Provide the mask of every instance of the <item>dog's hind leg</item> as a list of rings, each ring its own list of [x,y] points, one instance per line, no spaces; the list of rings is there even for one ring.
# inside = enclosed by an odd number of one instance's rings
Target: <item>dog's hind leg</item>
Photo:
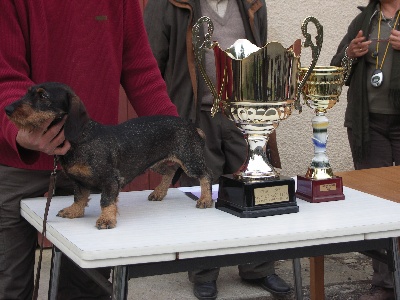
[[[198,147],[193,147],[191,152],[191,156],[187,158],[186,154],[181,156],[183,157],[181,167],[189,177],[196,178],[199,180],[201,189],[201,195],[196,204],[196,208],[209,208],[213,206],[211,185],[212,183],[212,178],[211,171],[207,167],[204,158],[203,153],[200,146]]]
[[[58,212],[57,216],[65,218],[70,218],[70,219],[82,217],[84,216],[84,211],[90,199],[89,198],[90,194],[90,190],[87,189],[80,186],[76,184],[74,184],[74,203],[70,206],[63,209]]]
[[[212,196],[211,183],[211,178],[207,175],[200,177],[201,196],[200,197],[197,201],[196,206],[198,208],[209,208],[213,206]]]
[[[161,174],[162,178],[160,183],[148,197],[149,202],[150,201],[160,201],[165,197],[170,186],[173,178],[178,167],[178,166],[173,163],[174,162],[166,161],[162,161],[153,166],[151,169],[156,172]]]

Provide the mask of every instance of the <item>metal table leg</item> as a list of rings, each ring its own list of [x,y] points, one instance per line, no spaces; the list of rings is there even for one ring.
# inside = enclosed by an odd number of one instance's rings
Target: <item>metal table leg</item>
[[[113,287],[112,300],[125,300],[127,299],[128,289],[128,277],[127,266],[115,266],[113,272]]]
[[[293,267],[294,285],[296,298],[297,300],[301,300],[303,299],[302,294],[302,286],[301,267],[300,259],[296,258],[292,260]]]
[[[59,281],[60,269],[62,252],[57,248],[53,245],[52,252],[52,259],[50,277],[48,296],[48,300],[56,300],[57,298],[58,285]]]
[[[397,300],[400,300],[400,266],[399,247],[399,242],[398,238],[392,238],[392,244],[393,258],[394,268],[393,272],[394,290],[395,296]]]

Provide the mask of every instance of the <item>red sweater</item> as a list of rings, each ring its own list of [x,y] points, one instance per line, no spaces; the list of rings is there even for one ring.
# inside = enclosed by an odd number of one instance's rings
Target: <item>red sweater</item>
[[[18,155],[16,141],[17,128],[9,121],[4,112],[5,106],[19,98],[26,93],[28,87],[34,84],[50,81],[62,82],[70,85],[84,103],[91,118],[103,124],[116,124],[118,120],[119,86],[123,86],[129,99],[139,116],[159,114],[178,115],[175,106],[170,102],[164,81],[161,76],[156,62],[152,54],[144,27],[139,3],[135,0],[90,0],[68,1],[46,0],[1,0],[0,19],[0,164],[27,169],[45,170],[52,169],[52,157],[42,153],[37,161],[30,165],[25,164]]]

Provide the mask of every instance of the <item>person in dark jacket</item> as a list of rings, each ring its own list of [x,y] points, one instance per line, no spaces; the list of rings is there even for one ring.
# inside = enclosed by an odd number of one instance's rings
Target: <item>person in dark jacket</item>
[[[192,27],[201,16],[206,15],[213,21],[214,29],[213,40],[218,41],[222,49],[229,48],[237,39],[246,39],[259,47],[264,46],[267,42],[267,14],[265,1],[257,0],[253,1],[235,0],[206,0],[202,1],[188,0],[149,0],[145,8],[144,19],[150,43],[163,77],[166,82],[169,95],[172,101],[177,107],[180,116],[193,122],[206,133],[206,159],[208,166],[213,172],[214,179],[216,183],[222,174],[236,173],[245,162],[247,155],[247,144],[240,130],[225,116],[221,112],[211,117],[211,110],[213,98],[196,66],[192,42]],[[274,263],[267,261],[262,263],[243,265],[239,266],[239,274],[243,279],[259,284],[265,289],[274,294],[281,295],[289,293],[290,288],[285,281],[275,274]],[[216,282],[219,272],[219,268],[200,270],[189,272],[189,280],[194,283],[194,295],[199,299],[214,299],[218,296]],[[267,147],[270,161],[274,167],[281,168],[275,133],[270,138]],[[213,53],[209,50],[205,58],[207,74],[215,73]],[[198,185],[198,183],[182,178],[180,185]]]
[[[337,52],[331,61],[331,65],[341,66],[343,62],[350,72],[345,84],[349,86],[347,97],[348,101],[344,125],[347,129],[349,142],[352,153],[355,170],[400,165],[400,47],[400,10],[400,0],[370,0],[367,6],[361,8],[362,12],[358,14],[349,26],[346,34],[338,46]],[[360,300],[385,299],[394,299],[392,275],[385,264],[373,258],[373,269],[372,286],[368,295],[361,296]]]

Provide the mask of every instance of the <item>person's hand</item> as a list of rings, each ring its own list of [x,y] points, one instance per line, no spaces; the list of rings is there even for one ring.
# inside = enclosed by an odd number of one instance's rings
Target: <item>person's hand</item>
[[[60,122],[48,128],[53,120],[53,118],[45,122],[41,128],[37,128],[31,131],[21,129],[18,132],[16,139],[18,145],[26,149],[43,152],[49,155],[64,155],[69,150],[71,146],[69,142],[65,139],[64,132],[62,129],[66,119],[66,115]]]
[[[368,47],[371,43],[373,41],[367,41],[363,34],[362,30],[360,30],[357,35],[350,43],[347,49],[347,56],[350,58],[357,58],[362,56],[368,53]]]
[[[389,38],[390,44],[391,44],[393,49],[396,50],[400,50],[400,31],[396,30],[392,30],[391,34]]]

